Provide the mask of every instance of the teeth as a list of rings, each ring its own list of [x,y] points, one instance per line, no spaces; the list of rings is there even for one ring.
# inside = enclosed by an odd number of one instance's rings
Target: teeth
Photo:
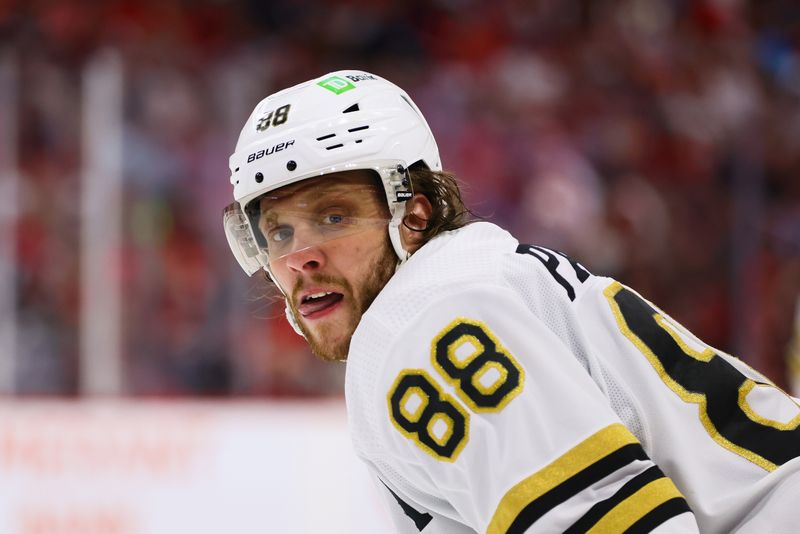
[[[328,295],[332,294],[332,292],[318,292],[320,293],[311,294],[307,296],[306,296],[305,300],[307,300],[321,298]]]

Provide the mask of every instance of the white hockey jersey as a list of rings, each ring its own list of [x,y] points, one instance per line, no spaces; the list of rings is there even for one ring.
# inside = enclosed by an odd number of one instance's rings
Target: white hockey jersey
[[[398,271],[364,315],[352,339],[346,378],[348,420],[356,451],[385,486],[399,532],[449,533],[674,532],[786,534],[800,532],[800,405],[739,360],[707,346],[634,291],[609,278],[596,276],[562,254],[542,247],[522,245],[498,226],[481,222],[439,236],[420,249]]]

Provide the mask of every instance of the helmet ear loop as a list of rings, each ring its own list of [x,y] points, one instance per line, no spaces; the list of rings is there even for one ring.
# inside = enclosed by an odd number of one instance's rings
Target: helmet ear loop
[[[402,225],[409,230],[413,232],[422,233],[426,232],[429,228],[427,219],[423,219],[413,214],[406,213],[402,220]],[[413,218],[415,222],[415,226],[421,226],[421,225],[417,223],[422,223],[423,228],[416,228],[412,226],[408,223],[408,219]]]

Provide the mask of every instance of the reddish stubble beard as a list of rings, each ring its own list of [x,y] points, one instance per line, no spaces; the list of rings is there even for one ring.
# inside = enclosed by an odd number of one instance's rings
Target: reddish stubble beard
[[[356,292],[350,282],[346,278],[322,274],[313,275],[306,281],[298,279],[288,299],[290,308],[313,353],[325,361],[346,361],[349,351],[352,336],[363,315],[394,273],[397,265],[397,258],[387,237],[383,242],[381,254],[367,269],[367,275]],[[316,332],[312,332],[305,323],[295,305],[297,295],[304,287],[312,283],[337,286],[344,297],[340,305],[346,308],[338,311],[345,312],[346,324],[342,326],[322,323],[316,327]]]

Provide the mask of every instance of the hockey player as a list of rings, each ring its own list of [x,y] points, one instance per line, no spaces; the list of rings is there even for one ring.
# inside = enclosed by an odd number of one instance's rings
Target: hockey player
[[[399,532],[449,533],[618,532],[791,533],[800,529],[800,406],[745,363],[705,344],[633,290],[609,278],[593,275],[584,266],[556,251],[520,243],[503,229],[486,222],[468,222],[456,183],[442,168],[435,139],[420,111],[404,91],[380,77],[360,71],[341,71],[280,91],[259,103],[243,128],[230,163],[235,202],[224,213],[226,233],[234,254],[249,276],[264,269],[285,295],[287,319],[321,358],[347,361],[346,392],[349,423],[355,449],[384,486]]]

